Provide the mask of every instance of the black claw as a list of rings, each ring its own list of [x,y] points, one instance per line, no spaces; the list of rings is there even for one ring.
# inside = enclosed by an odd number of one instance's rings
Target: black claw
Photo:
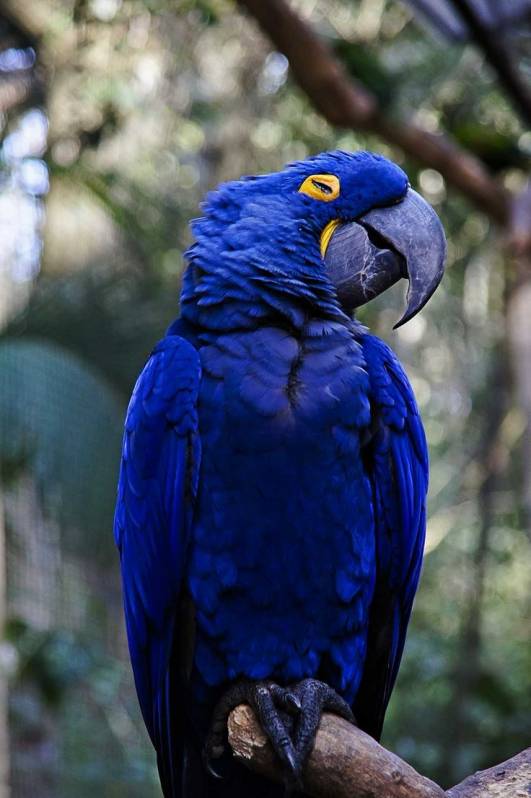
[[[301,702],[298,696],[294,693],[290,691],[286,691],[285,698],[286,702],[288,711],[292,710],[296,714],[300,713],[302,706]]]
[[[218,772],[212,765],[212,764],[210,760],[207,764],[207,770],[210,775],[214,778],[218,780],[223,780],[224,777],[222,773]]]
[[[285,753],[285,757],[291,770],[293,775],[297,775],[299,768],[299,764],[294,750],[286,749]]]
[[[338,715],[351,722],[355,722],[350,707],[333,689],[323,682],[313,679],[307,679],[287,688],[271,682],[240,682],[233,686],[223,695],[215,709],[204,753],[204,760],[207,771],[217,778],[224,778],[212,765],[212,760],[221,757],[226,749],[226,725],[229,714],[238,704],[248,703],[256,713],[261,726],[283,766],[285,795],[289,796],[302,789],[301,775],[303,766],[312,749],[322,713],[326,710]]]
[[[215,756],[210,756],[206,748],[203,752],[203,762],[204,766],[209,774],[214,778],[220,780],[224,778],[222,774],[215,769],[212,762],[213,758],[219,758]]]
[[[279,707],[282,713],[286,713],[291,718],[298,715],[301,709],[301,705],[299,697],[290,689],[281,687],[275,684],[276,685],[271,685],[270,691],[275,705]]]

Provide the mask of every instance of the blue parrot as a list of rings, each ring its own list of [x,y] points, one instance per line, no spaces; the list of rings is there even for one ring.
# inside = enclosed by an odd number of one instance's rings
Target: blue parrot
[[[253,707],[280,760],[287,785],[297,786],[323,710],[337,712],[378,739],[401,658],[410,613],[419,578],[425,532],[428,467],[426,441],[411,386],[393,351],[354,319],[352,311],[403,277],[409,278],[407,309],[399,324],[408,320],[426,303],[442,277],[445,253],[443,228],[430,206],[411,189],[403,170],[380,155],[334,151],[288,165],[282,172],[230,181],[208,195],[192,228],[195,241],[188,251],[181,297],[181,314],[153,350],[135,386],[127,412],[115,520],[115,535],[120,555],[127,634],[139,703],[156,753],[165,798],[273,798],[283,790],[233,762],[227,750],[226,719],[233,706],[245,701]]]

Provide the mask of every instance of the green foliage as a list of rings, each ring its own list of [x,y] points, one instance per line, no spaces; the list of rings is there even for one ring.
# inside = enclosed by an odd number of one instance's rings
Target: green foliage
[[[35,340],[48,341],[79,358],[95,372],[99,372],[125,405],[136,378],[154,344],[162,335],[174,316],[178,287],[162,275],[143,274],[137,271],[114,273],[98,267],[61,278],[41,278],[24,312],[9,325],[5,333],[6,339],[23,336]]]
[[[345,66],[350,75],[369,89],[378,99],[381,104],[388,108],[399,98],[400,76],[391,72],[383,66],[378,57],[378,53],[369,47],[360,47],[359,42],[349,42],[345,40],[339,40],[334,43],[334,51]]]
[[[58,708],[72,686],[86,678],[92,664],[88,652],[78,644],[71,633],[59,629],[43,630],[33,628],[22,618],[10,618],[6,624],[5,637],[14,647],[17,653],[17,668],[15,678],[16,682],[22,685],[31,685],[45,704],[52,708]]]
[[[120,662],[106,655],[100,646],[84,636],[65,629],[41,630],[18,618],[10,618],[6,627],[5,638],[15,651],[17,665],[11,680],[14,696],[11,707],[12,734],[29,740],[38,739],[44,726],[47,730],[47,746],[56,746],[60,765],[57,775],[61,796],[76,794],[80,798],[90,798],[96,789],[116,798],[154,798],[159,794],[153,760],[146,745],[146,737],[138,709],[128,688],[129,673]],[[112,760],[112,772],[108,773],[101,763]]]
[[[11,478],[18,469],[33,473],[38,489],[45,498],[44,509],[56,517],[69,532],[64,541],[65,549],[105,557],[111,549],[108,533],[112,520],[123,410],[116,397],[104,381],[74,356],[50,344],[26,339],[0,343],[0,457]]]
[[[453,127],[449,126],[455,137],[462,146],[475,152],[490,169],[496,172],[511,168],[515,168],[528,170],[531,163],[529,155],[521,149],[515,136],[507,134],[502,131],[490,128],[473,121],[468,120]]]

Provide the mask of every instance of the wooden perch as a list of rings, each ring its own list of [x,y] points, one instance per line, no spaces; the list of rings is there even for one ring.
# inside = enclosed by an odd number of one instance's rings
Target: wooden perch
[[[447,792],[430,780],[421,775],[399,757],[385,749],[369,736],[337,716],[325,714],[321,721],[314,748],[304,769],[304,790],[315,798],[481,798],[524,798],[531,794],[531,748],[505,763],[472,776]],[[229,742],[236,757],[253,771],[277,781],[281,779],[281,772],[274,753],[258,723],[252,709],[246,705],[240,705],[231,714],[228,721]]]
[[[433,782],[420,775],[409,765],[382,747],[371,737],[337,716],[325,714],[322,719],[314,748],[304,770],[304,785],[307,792],[316,798],[331,796],[335,798],[419,798],[444,798],[444,791]],[[277,780],[280,776],[280,770],[273,751],[262,731],[251,708],[246,705],[239,705],[231,714],[228,721],[229,741],[236,756],[247,765],[261,774]]]

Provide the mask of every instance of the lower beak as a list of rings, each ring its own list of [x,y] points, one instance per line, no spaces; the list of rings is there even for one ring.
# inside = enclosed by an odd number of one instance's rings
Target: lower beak
[[[324,257],[328,274],[335,287],[341,304],[347,311],[351,311],[376,297],[403,277],[409,280],[406,311],[396,325],[395,329],[408,321],[422,309],[434,292],[442,279],[446,255],[446,242],[443,228],[439,219],[429,204],[415,191],[408,189],[406,195],[398,204],[372,210],[353,222],[338,225],[331,236]]]

